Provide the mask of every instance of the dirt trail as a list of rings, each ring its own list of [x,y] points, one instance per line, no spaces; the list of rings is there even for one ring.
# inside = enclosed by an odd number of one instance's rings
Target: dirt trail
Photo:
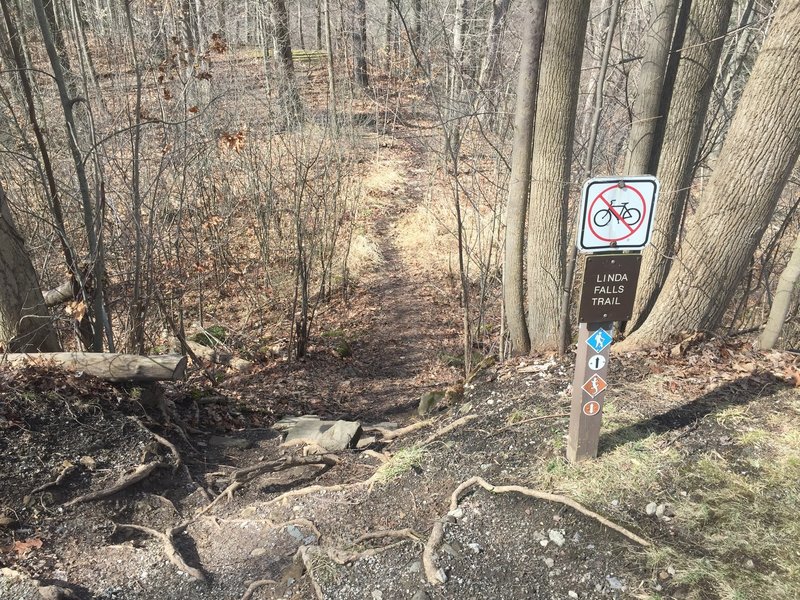
[[[388,416],[414,409],[421,393],[428,389],[448,387],[460,376],[456,369],[446,367],[442,358],[458,352],[458,306],[454,304],[444,274],[436,278],[420,263],[426,258],[414,253],[397,238],[410,233],[403,217],[418,207],[424,201],[420,185],[414,181],[419,178],[421,157],[405,151],[386,159],[377,161],[365,183],[367,194],[378,201],[380,214],[374,224],[374,233],[383,261],[379,268],[365,280],[350,312],[352,316],[351,325],[362,333],[353,345],[353,384],[362,388],[356,398],[359,406],[354,412],[367,419],[379,416]]]

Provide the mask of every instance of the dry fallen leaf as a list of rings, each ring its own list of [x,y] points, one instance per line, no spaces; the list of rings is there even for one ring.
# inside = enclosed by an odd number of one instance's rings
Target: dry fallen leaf
[[[13,544],[12,549],[19,556],[25,555],[32,550],[35,549],[41,548],[43,544],[42,540],[38,538],[29,538],[25,540],[18,540]]]

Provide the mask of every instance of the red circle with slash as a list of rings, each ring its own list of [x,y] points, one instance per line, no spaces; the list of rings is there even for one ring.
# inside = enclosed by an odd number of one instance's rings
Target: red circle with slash
[[[613,205],[613,199],[610,203],[603,195],[613,189],[621,189],[616,184],[608,187],[603,190],[592,200],[586,213],[587,224],[591,232],[597,239],[608,242],[618,242],[624,240],[633,235],[638,231],[646,220],[646,214],[647,210],[645,198],[639,190],[629,184],[623,189],[632,191],[641,203],[640,215],[638,221],[633,225],[629,225],[624,217],[624,214],[620,214],[618,205]],[[600,203],[600,211],[609,211],[618,223],[624,226],[621,235],[617,237],[607,237],[598,233],[593,220],[593,216],[598,203]]]

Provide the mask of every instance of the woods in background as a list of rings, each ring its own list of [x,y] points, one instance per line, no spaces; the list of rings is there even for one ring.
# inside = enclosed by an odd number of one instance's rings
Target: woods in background
[[[357,250],[369,235],[370,213],[359,185],[360,166],[396,136],[413,137],[429,159],[419,181],[452,240],[453,284],[461,300],[466,370],[475,347],[505,355],[564,348],[573,336],[574,220],[580,186],[589,175],[655,174],[662,185],[652,245],[645,253],[634,318],[626,325],[627,348],[660,344],[685,331],[730,332],[761,329],[775,307],[763,345],[798,341],[797,268],[785,268],[798,235],[800,100],[800,0],[460,0],[455,3],[436,0],[241,0],[173,0],[162,3],[115,0],[0,0],[0,164],[0,250],[0,343],[6,351],[70,348],[145,353],[221,319],[257,344],[271,336],[286,337],[290,357],[307,353],[316,311],[333,297],[347,298],[358,278]],[[52,305],[43,291],[66,290]]]

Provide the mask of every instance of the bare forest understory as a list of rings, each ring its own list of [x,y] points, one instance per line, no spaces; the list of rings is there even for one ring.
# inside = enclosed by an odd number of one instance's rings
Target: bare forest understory
[[[181,376],[154,384],[114,383],[50,364],[0,364],[0,600],[445,600],[617,600],[797,600],[800,596],[800,379],[800,238],[798,234],[800,129],[800,0],[527,0],[249,1],[0,0],[0,357],[40,352],[160,355]],[[582,183],[594,175],[614,176],[617,196],[583,217],[607,251],[633,234],[646,206],[628,207],[620,174],[656,174],[661,186],[633,312],[612,346],[606,393],[590,403],[603,413],[598,458],[574,464],[565,459],[583,259],[574,252]]]
[[[319,312],[306,358],[291,363],[277,356],[257,358],[247,373],[209,364],[216,387],[196,365],[187,383],[145,387],[114,386],[86,377],[38,369],[4,370],[0,382],[0,451],[4,458],[0,475],[0,597],[12,599],[65,598],[97,599],[438,598],[720,598],[795,597],[800,589],[794,510],[798,496],[800,411],[798,357],[787,353],[753,351],[747,340],[703,342],[696,337],[672,349],[614,357],[598,461],[571,466],[564,457],[572,364],[544,355],[505,361],[483,360],[466,386],[461,375],[458,285],[443,269],[435,274],[414,239],[424,155],[397,138],[368,165],[363,184],[375,207],[371,229],[381,258],[345,301],[334,301]],[[273,424],[287,414],[360,421],[363,431],[358,447],[333,452],[312,444],[285,446]],[[423,418],[415,413],[422,396],[440,399]]]

